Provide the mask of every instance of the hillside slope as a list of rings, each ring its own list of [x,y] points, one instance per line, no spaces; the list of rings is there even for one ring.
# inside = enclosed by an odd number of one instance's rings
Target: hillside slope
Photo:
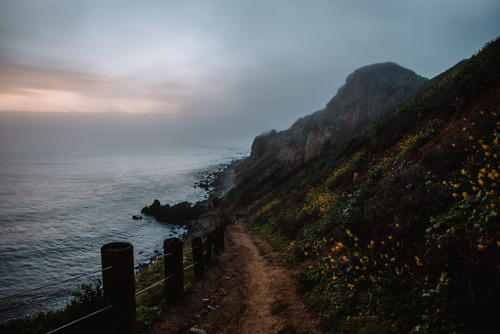
[[[241,203],[234,199],[231,205],[245,204],[259,198],[264,194],[268,195],[298,171],[307,166],[316,159],[320,158],[345,143],[351,137],[396,108],[422,88],[428,80],[394,63],[371,64],[361,68],[349,75],[344,86],[340,88],[336,94],[323,109],[297,120],[290,129],[280,132],[272,131],[254,138],[250,157],[241,163],[237,175],[237,182],[240,186],[239,194],[244,194]]]
[[[418,91],[428,80],[394,63],[389,62],[365,66],[355,71],[347,77],[346,82],[329,102],[325,108],[296,121],[290,129],[278,133],[274,132],[256,137],[252,147],[251,161],[258,166],[265,159],[277,160],[286,166],[296,166],[314,159],[329,149],[342,143],[347,139],[393,109]]]
[[[290,263],[303,267],[298,277],[299,287],[308,303],[324,315],[325,332],[345,333],[360,332],[462,332],[466,333],[479,332],[496,324],[500,291],[500,231],[499,227],[500,183],[500,39],[490,43],[479,53],[428,82],[423,90],[402,105],[396,106],[378,121],[361,132],[335,145],[326,145],[321,153],[300,164],[284,164],[276,154],[274,159],[260,159],[264,155],[253,151],[252,157],[240,164],[237,185],[223,200],[222,209],[243,216],[253,228],[266,236],[283,252]]]

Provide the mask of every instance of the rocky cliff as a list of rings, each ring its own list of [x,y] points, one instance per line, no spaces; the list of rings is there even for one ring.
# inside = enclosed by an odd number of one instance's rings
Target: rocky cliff
[[[290,129],[279,132],[273,131],[255,138],[252,146],[251,161],[256,162],[266,159],[276,159],[284,165],[290,167],[297,166],[318,156],[334,145],[340,145],[352,136],[390,111],[416,93],[428,80],[403,67],[390,62],[365,66],[355,71],[347,77],[345,85],[340,88],[337,93],[328,103],[325,108],[298,120]]]

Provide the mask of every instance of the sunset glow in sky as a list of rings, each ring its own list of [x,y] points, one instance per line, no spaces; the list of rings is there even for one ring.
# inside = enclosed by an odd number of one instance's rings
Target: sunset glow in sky
[[[185,124],[215,117],[227,123],[227,127],[244,129],[255,134],[272,128],[285,129],[298,118],[323,108],[344,82],[347,75],[362,66],[378,62],[393,61],[426,77],[433,77],[481,49],[483,45],[500,35],[500,2],[496,0],[432,0],[410,1],[393,0],[313,1],[285,0],[268,1],[200,0],[167,1],[161,0],[132,1],[124,0],[0,0],[0,111],[113,112],[171,114],[184,119]]]

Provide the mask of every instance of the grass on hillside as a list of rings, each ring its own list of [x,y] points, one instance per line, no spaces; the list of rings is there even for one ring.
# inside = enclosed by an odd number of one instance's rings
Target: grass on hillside
[[[500,39],[485,46],[481,52],[434,80],[425,90],[376,124],[331,153],[299,171],[284,184],[275,185],[272,194],[258,194],[262,199],[247,208],[253,227],[273,242],[284,254],[291,265],[300,265],[302,270],[297,279],[306,301],[325,316],[325,330],[337,333],[393,333],[478,332],[496,324],[500,294],[500,188],[500,101],[488,92],[495,83],[500,64]]]

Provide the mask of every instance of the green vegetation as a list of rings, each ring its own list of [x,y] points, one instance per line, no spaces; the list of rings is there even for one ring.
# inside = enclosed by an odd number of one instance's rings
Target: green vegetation
[[[279,165],[267,166],[266,174],[235,190],[228,201],[246,215],[249,225],[266,237],[282,251],[290,265],[303,268],[297,278],[299,288],[308,304],[325,316],[324,331],[335,333],[472,333],[495,327],[500,295],[500,187],[500,100],[498,96],[498,76],[500,72],[500,39],[486,45],[482,51],[436,78],[418,95],[341,147],[333,147],[329,153],[306,165],[285,174]],[[284,176],[270,178],[280,173]]]
[[[136,297],[136,310],[137,328],[139,332],[147,332],[157,317],[162,314],[168,304],[167,297],[164,291],[164,284],[159,284]],[[138,292],[151,286],[164,278],[164,265],[163,261],[158,261],[150,267],[136,275],[136,291]],[[196,281],[192,270],[186,270],[184,273],[184,288],[185,292],[189,292]],[[192,251],[184,251],[184,262],[186,266],[192,263]]]

